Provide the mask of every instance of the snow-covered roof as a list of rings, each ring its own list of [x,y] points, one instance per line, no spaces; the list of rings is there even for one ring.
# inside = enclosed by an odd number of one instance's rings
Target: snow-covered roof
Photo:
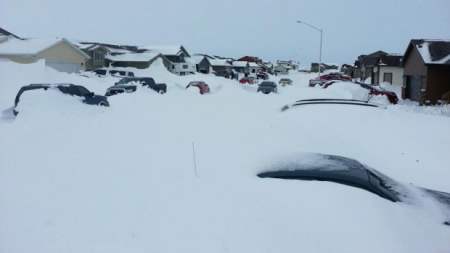
[[[31,55],[36,54],[52,46],[61,41],[58,37],[54,39],[30,39],[24,40],[14,39],[10,39],[0,44],[0,54],[7,55]]]
[[[450,40],[418,40],[413,42],[413,43],[417,49],[425,63],[426,64],[450,64]]]
[[[189,57],[185,57],[184,60],[188,63],[194,64],[198,64],[206,57],[198,55],[196,55]]]
[[[177,55],[183,50],[181,45],[165,45],[167,46],[161,45],[152,45],[148,46],[144,46],[139,48],[150,50],[153,51],[157,51],[164,55]]]
[[[234,61],[232,64],[233,66],[238,67],[248,67],[246,66],[253,67],[259,67],[259,65],[253,62],[241,61]]]
[[[112,61],[119,62],[147,62],[159,56],[161,54],[158,52],[147,52],[143,53],[128,53],[117,55],[110,55],[106,56],[106,58]]]
[[[232,66],[227,60],[219,59],[209,59],[209,63],[210,62],[212,66]]]
[[[88,58],[90,57],[77,48],[77,47],[67,40],[63,38],[56,38],[46,39],[38,38],[22,40],[18,39],[11,38],[4,42],[0,43],[0,55],[36,55],[45,50],[50,48],[55,45],[62,42],[69,44],[71,46],[81,54]]]

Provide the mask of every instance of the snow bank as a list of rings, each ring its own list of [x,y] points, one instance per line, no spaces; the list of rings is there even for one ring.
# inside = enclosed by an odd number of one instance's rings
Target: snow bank
[[[180,252],[409,252],[446,252],[450,250],[450,230],[441,224],[440,216],[425,208],[412,208],[408,204],[391,203],[371,193],[346,186],[321,182],[299,182],[276,180],[261,180],[255,176],[267,163],[301,152],[334,154],[356,159],[399,181],[450,192],[448,163],[450,118],[405,111],[391,105],[388,109],[321,105],[297,108],[281,113],[280,108],[299,99],[323,97],[350,98],[361,94],[356,88],[341,84],[324,89],[307,87],[311,74],[294,73],[288,77],[295,81],[293,86],[279,88],[279,94],[265,95],[246,90],[236,81],[203,74],[178,77],[169,72],[156,61],[145,73],[169,85],[168,94],[161,95],[147,89],[110,98],[111,108],[84,105],[68,97],[50,93],[28,96],[18,117],[12,122],[0,122],[0,252]],[[2,62],[0,66],[0,106],[10,107],[18,87],[31,82],[74,82],[102,94],[115,79],[89,78],[57,72],[43,68],[43,64],[19,65]],[[200,96],[183,89],[192,80],[204,80],[215,90],[212,94]]]

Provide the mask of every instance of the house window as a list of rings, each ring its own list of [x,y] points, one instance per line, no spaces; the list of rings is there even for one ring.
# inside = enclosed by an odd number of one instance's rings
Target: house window
[[[175,69],[175,65],[172,65],[172,69]]]
[[[187,63],[186,65],[185,63],[182,67],[183,69],[187,69],[188,67]]]
[[[392,84],[393,80],[393,73],[384,73],[383,76],[383,82]]]

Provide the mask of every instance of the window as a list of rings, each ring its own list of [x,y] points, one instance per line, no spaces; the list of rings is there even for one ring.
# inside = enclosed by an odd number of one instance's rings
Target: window
[[[187,66],[189,65],[186,64],[182,65],[183,70],[184,69],[187,69],[189,67]]]
[[[383,82],[389,83],[392,84],[393,80],[393,74],[389,72],[385,73],[383,75]]]

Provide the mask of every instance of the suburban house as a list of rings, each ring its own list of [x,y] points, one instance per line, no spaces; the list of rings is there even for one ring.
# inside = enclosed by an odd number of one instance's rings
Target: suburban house
[[[329,64],[321,63],[320,67],[321,65],[320,71],[322,72],[326,70],[337,70],[340,68],[337,65],[333,64]],[[313,72],[319,72],[319,63],[311,63],[311,67],[310,71]]]
[[[450,88],[450,40],[431,40],[422,39],[418,40],[411,40],[405,53],[403,58],[404,76],[402,91],[402,98],[409,99],[420,102],[422,104],[434,104],[444,96],[449,96]]]
[[[64,38],[60,39],[20,39],[10,36],[7,39],[0,42],[0,58],[7,59],[17,63],[27,64],[35,62],[42,59],[45,60],[46,65],[62,72],[78,72],[86,69],[86,64],[90,57],[76,46]]]
[[[190,57],[184,59],[194,65],[197,72],[205,74],[209,74],[211,71],[211,65],[209,61],[209,59],[214,59],[214,58],[209,56],[200,54],[197,54]]]
[[[245,56],[240,58],[236,61],[250,62],[259,64],[263,63],[262,59],[258,58],[260,57],[250,56]]]
[[[185,59],[191,56],[183,46],[147,46],[140,48],[142,49],[161,53],[166,60],[164,63],[170,72],[179,75],[184,75],[193,74],[196,72],[196,68],[195,64],[193,64],[191,60],[187,60]]]
[[[297,70],[299,67],[299,63],[291,60],[277,60],[276,65],[281,66],[289,70]]]
[[[341,72],[348,76],[353,77],[354,77],[355,73],[355,66],[347,64],[343,64],[342,66],[341,64],[340,72]]]
[[[402,62],[403,56],[397,55],[383,55],[378,58],[378,60],[373,69],[373,73],[372,84],[388,83],[394,85],[401,86],[403,83],[403,69]]]
[[[358,73],[356,73],[362,81],[364,81],[370,78],[370,81],[372,84],[375,78],[374,75],[374,70],[376,67],[380,57],[388,55],[389,54],[383,51],[376,51],[376,52],[366,55],[360,55],[355,62],[355,65],[357,68]]]
[[[229,78],[233,76],[233,66],[228,60],[218,59],[208,59],[208,60],[215,75],[224,77]]]
[[[250,75],[251,74],[256,75],[262,68],[261,66],[254,62],[240,61],[236,61],[232,62],[232,68],[235,72],[240,73],[242,73],[246,75]]]
[[[135,53],[131,52],[127,53],[111,55],[108,55],[104,58],[110,67],[128,67],[140,69],[144,69],[149,68],[152,63],[157,59],[164,57],[158,52],[152,52],[149,51],[141,53]],[[163,63],[164,61],[166,59],[163,59]]]
[[[106,58],[107,55],[111,53],[111,50],[109,49],[105,46],[98,44],[92,44],[78,43],[77,46],[84,52],[88,55],[90,56],[90,58],[86,63],[86,70],[93,70],[105,67],[109,66],[108,65]]]

